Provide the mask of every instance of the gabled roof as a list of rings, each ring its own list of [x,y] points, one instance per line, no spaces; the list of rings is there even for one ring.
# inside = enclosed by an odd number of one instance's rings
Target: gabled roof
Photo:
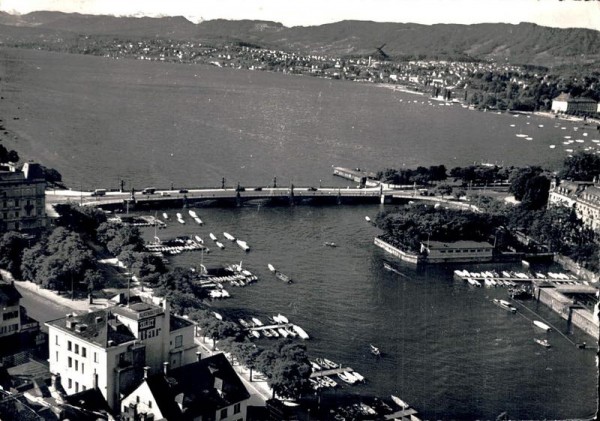
[[[106,400],[99,389],[92,388],[64,397],[66,403],[83,410],[98,413],[111,413],[111,411]]]
[[[245,387],[225,356],[221,353],[188,365],[173,369],[166,376],[162,373],[150,376],[146,381],[161,412],[167,420],[173,420],[192,419],[201,415],[214,414],[218,410],[249,398],[250,394]],[[220,393],[214,384],[222,384]],[[176,398],[182,404],[183,412],[177,402]]]

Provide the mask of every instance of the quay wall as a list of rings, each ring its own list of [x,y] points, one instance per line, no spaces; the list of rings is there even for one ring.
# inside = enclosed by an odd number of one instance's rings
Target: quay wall
[[[405,252],[391,245],[383,240],[379,238],[375,237],[374,242],[375,245],[381,248],[385,251],[396,257],[397,257],[403,261],[413,264],[419,264],[422,260],[421,256],[414,254]]]
[[[578,308],[570,309],[575,304],[573,300],[567,297],[558,291],[553,287],[546,287],[534,286],[534,297],[540,302],[547,306],[565,320],[569,320],[569,313],[571,313],[571,323],[594,338],[599,339],[600,332],[598,318],[592,311],[586,309]]]
[[[599,281],[600,276],[597,274],[583,268],[582,268],[575,262],[571,259],[558,253],[554,255],[554,261],[560,264],[564,268],[574,273],[579,277],[589,281],[595,282]]]

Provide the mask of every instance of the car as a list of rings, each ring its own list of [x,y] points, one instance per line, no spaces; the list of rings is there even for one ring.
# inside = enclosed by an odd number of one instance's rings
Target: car
[[[180,188],[179,193],[183,193],[184,194],[189,192],[188,189],[181,189]]]
[[[318,189],[314,187],[310,187],[306,189],[309,191],[317,191]]]
[[[169,192],[164,191],[159,194],[163,197],[167,197],[171,196]]]
[[[253,191],[261,191],[264,189],[261,187],[257,187],[253,189],[255,190]]]
[[[236,188],[236,192],[243,192],[245,191],[245,187],[239,186]]]

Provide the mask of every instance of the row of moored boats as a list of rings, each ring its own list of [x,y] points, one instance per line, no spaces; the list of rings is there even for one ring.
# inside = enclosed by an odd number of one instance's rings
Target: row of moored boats
[[[237,320],[241,326],[248,330],[249,337],[258,339],[262,337],[269,338],[295,338],[297,337],[305,340],[310,338],[306,331],[299,326],[291,323],[289,321],[285,316],[279,314],[269,318],[269,325],[265,325],[260,319],[253,317],[248,321],[241,318]]]

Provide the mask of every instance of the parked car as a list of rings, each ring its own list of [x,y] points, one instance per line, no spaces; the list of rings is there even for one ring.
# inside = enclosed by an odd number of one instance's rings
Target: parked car
[[[185,194],[186,193],[188,193],[188,189],[181,189],[180,188],[179,193]]]

